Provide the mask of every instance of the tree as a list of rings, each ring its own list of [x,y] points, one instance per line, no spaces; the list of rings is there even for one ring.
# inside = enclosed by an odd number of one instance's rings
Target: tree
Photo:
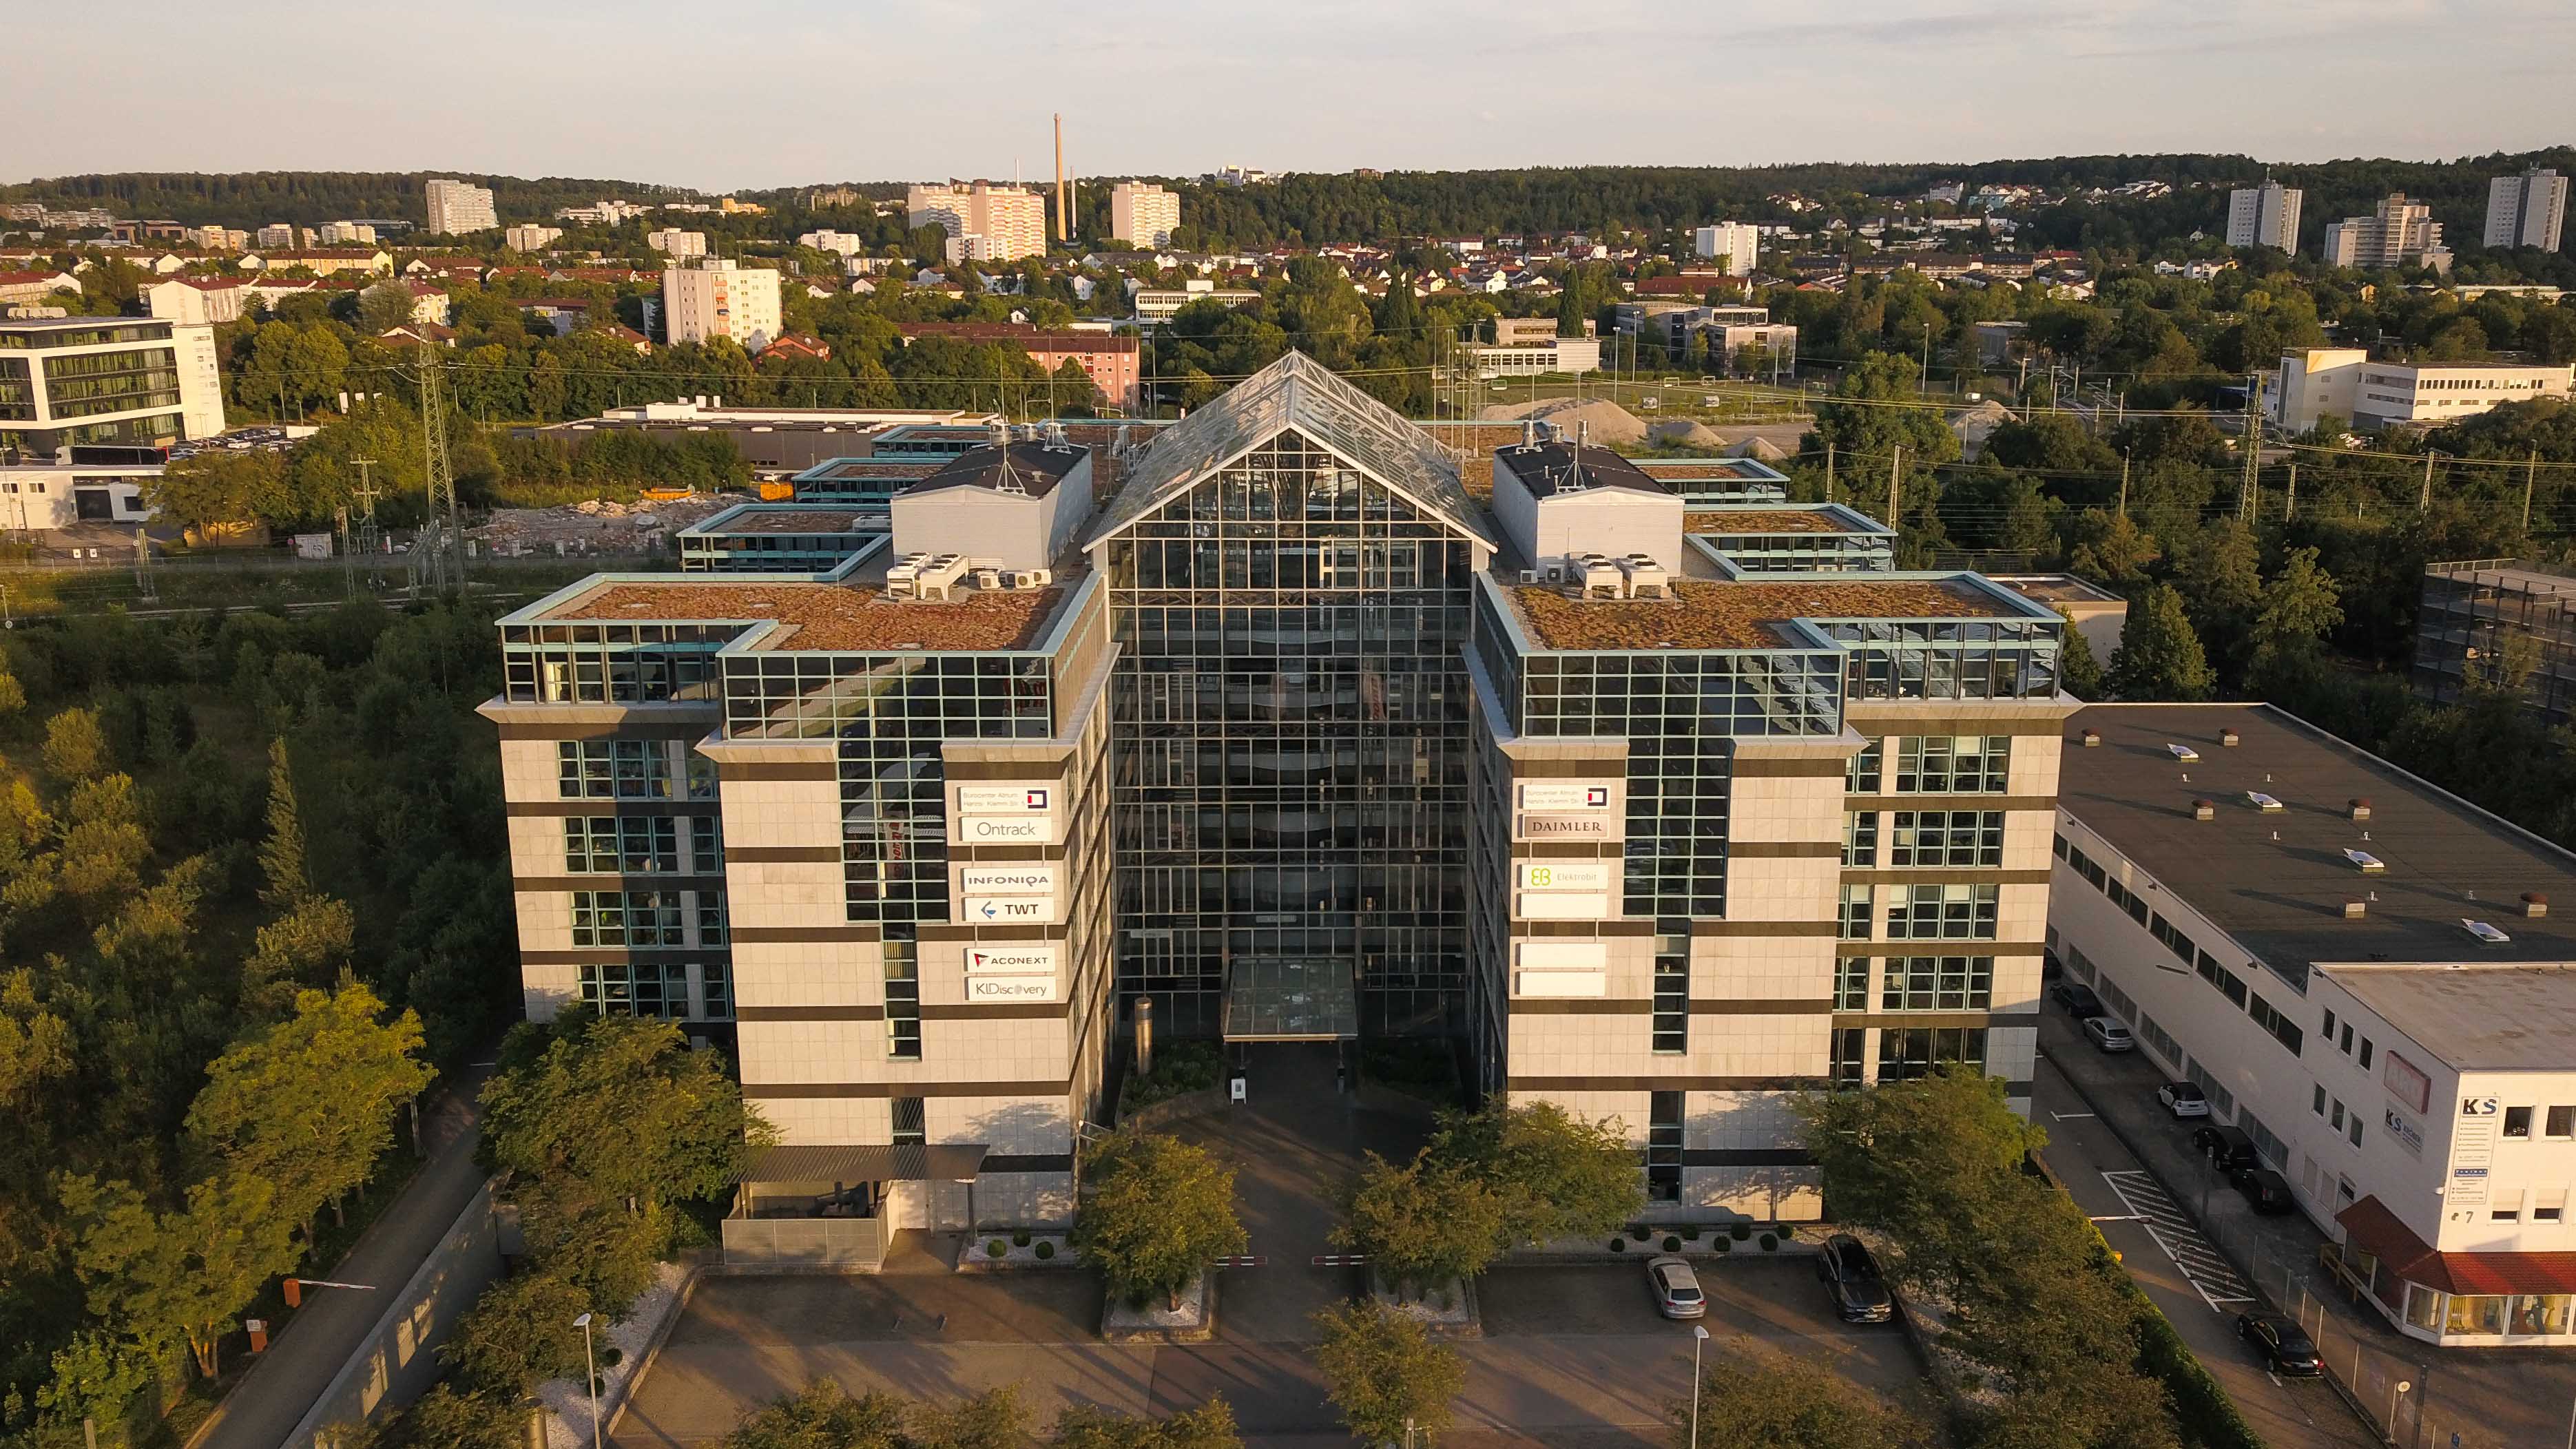
[[[854,1397],[833,1380],[817,1379],[800,1391],[745,1412],[735,1428],[722,1442],[722,1449],[900,1449],[905,1443],[903,1433],[904,1405],[898,1398],[874,1390]]]
[[[277,1184],[280,1207],[298,1222],[308,1222],[321,1205],[363,1185],[393,1141],[395,1110],[427,1088],[433,1072],[419,1058],[423,1033],[418,1016],[408,1010],[386,1023],[384,1003],[366,985],[349,980],[335,994],[309,989],[296,998],[294,1017],[254,1031],[209,1065],[207,1082],[188,1112],[190,1137],[232,1169]]]
[[[1135,1300],[1157,1291],[1177,1310],[1180,1291],[1199,1276],[1214,1258],[1242,1253],[1247,1237],[1236,1215],[1233,1194],[1235,1174],[1204,1149],[1172,1137],[1129,1130],[1094,1148],[1086,1173],[1092,1190],[1081,1208],[1072,1240],[1085,1257],[1101,1266],[1112,1292]]]
[[[357,297],[356,326],[364,336],[377,336],[412,321],[415,302],[409,287],[403,282],[388,280],[367,287]]]
[[[106,773],[111,767],[110,748],[97,711],[74,707],[59,712],[48,720],[41,755],[49,771],[68,782],[86,781]]]
[[[219,1373],[218,1348],[235,1315],[266,1281],[293,1266],[292,1219],[278,1210],[274,1185],[255,1177],[227,1172],[200,1181],[188,1190],[184,1208],[158,1212],[122,1180],[102,1184],[84,1175],[66,1175],[59,1184],[61,1202],[74,1221],[85,1223],[74,1256],[94,1314],[141,1341],[159,1346],[185,1342],[201,1375],[211,1379]]]
[[[2057,610],[2067,622],[2061,632],[2058,662],[2061,688],[2078,699],[2094,700],[2102,698],[2104,679],[2103,672],[2091,649],[2090,642],[2064,608]]]
[[[1334,1305],[1314,1315],[1324,1335],[1315,1358],[1346,1426],[1355,1436],[1371,1444],[1403,1442],[1416,1433],[1427,1442],[1449,1426],[1453,1400],[1464,1386],[1464,1364],[1454,1350],[1433,1341],[1421,1323],[1372,1301]]]
[[[1697,1389],[1696,1442],[1698,1449],[1883,1449],[1938,1441],[1929,1427],[1822,1364],[1740,1341],[1706,1361]],[[1692,1405],[1685,1399],[1669,1406],[1676,1449],[1691,1449]]]
[[[1332,1229],[1332,1242],[1366,1256],[1373,1270],[1401,1296],[1414,1297],[1433,1285],[1473,1277],[1491,1263],[1509,1241],[1509,1210],[1491,1186],[1461,1166],[1436,1160],[1427,1148],[1409,1166],[1398,1168],[1370,1154],[1369,1165],[1347,1198],[1344,1221]],[[1634,1177],[1633,1159],[1627,1170]]]
[[[2160,556],[2154,541],[2125,515],[2092,508],[2077,516],[2071,530],[2072,544],[2068,560],[2070,570],[2120,587],[2144,581],[2146,567]]]
[[[1124,1415],[1090,1405],[1074,1404],[1061,1411],[1049,1440],[1054,1449],[1240,1449],[1241,1438],[1232,1410],[1222,1395],[1213,1395],[1200,1406],[1158,1419]]]
[[[1015,1384],[1005,1384],[967,1398],[916,1405],[909,1416],[910,1442],[917,1449],[1022,1449],[1027,1439],[1027,1414]]]
[[[590,1019],[548,1039],[530,1059],[497,1073],[483,1089],[485,1142],[494,1165],[553,1182],[578,1185],[581,1197],[652,1204],[711,1197],[736,1182],[771,1131],[743,1102],[740,1089],[714,1053],[690,1051],[678,1027],[663,1021],[609,1015]]]
[[[1523,1244],[1606,1233],[1632,1219],[1645,1204],[1635,1149],[1612,1120],[1589,1121],[1545,1100],[1515,1107],[1499,1100],[1476,1114],[1447,1117],[1430,1147],[1431,1155],[1480,1179],[1503,1206],[1507,1239]]]
[[[2022,1158],[2045,1144],[2045,1132],[2013,1114],[2004,1103],[2002,1083],[1970,1067],[1953,1065],[1927,1076],[1862,1092],[1810,1094],[1797,1101],[1803,1141],[1823,1176],[1834,1221],[1901,1234],[1889,1256],[1888,1271],[1901,1286],[1945,1292],[1957,1290],[1963,1263],[1972,1262],[2005,1233],[2004,1220],[2028,1201],[2017,1189]]]
[[[2320,551],[2314,547],[2292,548],[2274,578],[2265,585],[2249,638],[2252,653],[2257,660],[2280,654],[2312,652],[2324,636],[2342,623],[2337,581],[2319,566]]]
[[[2178,594],[2168,585],[2156,584],[2131,602],[2119,649],[2114,653],[2107,684],[2121,698],[2131,700],[2185,701],[2209,698],[2215,679]]]
[[[161,515],[195,532],[286,516],[288,489],[285,455],[274,451],[208,452],[171,462],[159,477],[146,482],[143,496]]]
[[[433,1385],[421,1398],[399,1412],[371,1423],[335,1425],[322,1440],[334,1449],[521,1449],[526,1439],[529,1413],[515,1398],[487,1391],[464,1391],[445,1381]]]
[[[313,894],[304,835],[286,739],[282,736],[272,741],[269,752],[269,799],[266,816],[269,832],[258,851],[265,884],[261,899],[272,905],[291,909]]]
[[[471,1387],[517,1399],[542,1380],[585,1372],[583,1337],[572,1321],[595,1307],[587,1295],[560,1275],[541,1269],[508,1276],[483,1291],[439,1354]]]

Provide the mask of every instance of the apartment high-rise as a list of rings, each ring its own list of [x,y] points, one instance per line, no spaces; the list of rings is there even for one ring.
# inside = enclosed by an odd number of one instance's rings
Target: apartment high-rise
[[[647,233],[645,240],[649,247],[677,259],[707,256],[708,246],[706,233],[675,228],[664,228]]]
[[[1738,223],[1717,223],[1696,228],[1694,234],[1694,250],[1697,258],[1718,261],[1721,272],[1731,276],[1748,275],[1756,266],[1760,232],[1754,226]]]
[[[1789,534],[1875,536],[1859,516],[1817,504],[1701,504],[1605,450],[1536,438],[1499,456],[1490,507],[1423,430],[1295,352],[1158,434],[1093,518],[1088,451],[1034,439],[974,449],[891,502],[892,540],[807,573],[598,576],[502,620],[507,687],[485,710],[501,723],[528,1010],[541,1018],[574,999],[735,1033],[746,1094],[783,1132],[724,1231],[728,1257],[752,1264],[869,1262],[887,1228],[1057,1221],[1070,1212],[1076,1127],[1097,1111],[1112,1044],[1149,1001],[1159,1032],[1220,1041],[1260,1082],[1265,1053],[1412,1036],[1467,1046],[1479,1091],[1620,1119],[1639,1145],[1658,1218],[1815,1218],[1818,1183],[1796,1149],[1791,1094],[1974,1062],[2028,1098],[2060,726],[2056,613],[1968,573],[1897,573],[1866,549],[1808,569],[1761,552]]]
[[[779,335],[782,326],[780,272],[770,268],[742,268],[730,259],[700,258],[690,264],[673,266],[664,270],[662,299],[666,339],[673,344],[707,341],[719,337],[731,339],[750,352],[758,353]]]
[[[1182,224],[1178,194],[1148,183],[1128,181],[1115,184],[1111,191],[1111,236],[1144,247],[1168,246],[1172,233]]]
[[[494,229],[499,227],[493,190],[452,179],[432,179],[426,183],[426,220],[423,230],[428,235],[455,235]]]
[[[2431,220],[2428,204],[2408,201],[2402,193],[2393,193],[2378,204],[2372,217],[2350,217],[2326,226],[2321,259],[2329,265],[2373,269],[2423,265],[2447,276],[2452,256],[2442,244],[2442,225]]]
[[[979,181],[941,185],[913,185],[907,189],[907,226],[916,229],[936,222],[946,229],[948,258],[952,261],[1008,261],[1045,254],[1047,247],[1047,210],[1044,196],[1018,187],[998,187]]]
[[[2229,247],[2270,247],[2295,255],[2303,193],[2268,179],[2260,187],[2232,189],[2225,238]]]
[[[2547,251],[2559,250],[2568,198],[2568,180],[2553,170],[2533,166],[2518,176],[2499,177],[2492,179],[2482,244],[2490,248],[2532,247]]]

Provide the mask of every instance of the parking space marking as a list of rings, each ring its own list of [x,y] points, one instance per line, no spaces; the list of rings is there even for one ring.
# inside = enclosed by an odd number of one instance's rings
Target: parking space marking
[[[2201,1235],[2194,1220],[2142,1169],[2102,1170],[2100,1174],[2149,1235],[2214,1312],[2225,1313],[2225,1305],[2255,1302],[2254,1295],[2224,1257]]]

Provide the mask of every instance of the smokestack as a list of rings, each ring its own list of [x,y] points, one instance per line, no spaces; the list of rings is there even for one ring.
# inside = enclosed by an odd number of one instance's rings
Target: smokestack
[[[1065,171],[1061,114],[1054,114],[1056,202],[1056,232],[1059,241],[1070,240],[1069,213]]]

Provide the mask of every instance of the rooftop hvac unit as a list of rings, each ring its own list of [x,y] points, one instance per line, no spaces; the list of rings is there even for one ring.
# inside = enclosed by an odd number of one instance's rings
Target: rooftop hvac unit
[[[1004,586],[1012,589],[1027,590],[1046,587],[1052,582],[1051,569],[1023,569],[1005,572]]]
[[[1628,596],[1632,598],[1646,597],[1661,598],[1669,591],[1669,574],[1660,563],[1646,555],[1632,555],[1620,561],[1620,569],[1623,576]]]
[[[2508,945],[2512,939],[2509,934],[2486,921],[2462,918],[2460,924],[2467,933],[2484,945]]]

